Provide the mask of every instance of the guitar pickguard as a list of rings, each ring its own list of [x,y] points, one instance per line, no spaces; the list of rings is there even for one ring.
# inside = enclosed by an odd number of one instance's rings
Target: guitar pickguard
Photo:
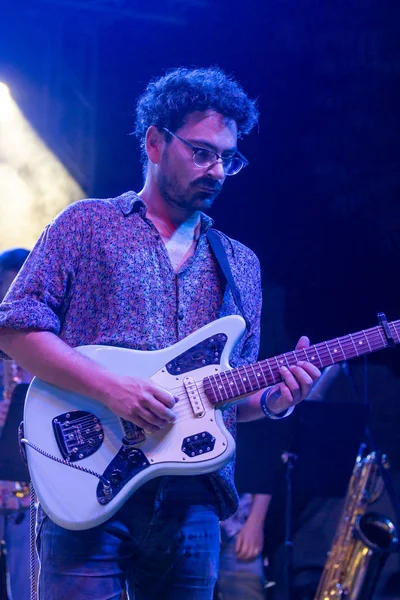
[[[227,341],[227,336],[223,333],[219,333],[210,337],[195,345],[169,362],[166,366],[168,373],[172,375],[180,375],[207,366],[214,364],[219,364],[221,355]]]
[[[104,505],[111,501],[120,491],[128,481],[132,479],[137,473],[150,466],[150,464],[145,455],[140,449],[127,446],[123,446],[111,462],[103,473],[103,477],[110,483],[111,489],[105,493],[103,485],[100,481],[97,487],[97,499],[100,504]]]

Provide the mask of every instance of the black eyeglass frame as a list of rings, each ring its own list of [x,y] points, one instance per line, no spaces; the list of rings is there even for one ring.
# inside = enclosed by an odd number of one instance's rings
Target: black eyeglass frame
[[[193,145],[193,144],[182,138],[165,127],[162,127],[162,131],[163,130],[173,137],[177,139],[187,146],[191,149],[193,153],[192,158],[195,165],[199,168],[207,168],[213,165],[220,160],[224,168],[224,171],[227,176],[232,176],[238,174],[243,168],[249,164],[249,162],[237,149],[234,155],[229,157],[224,158],[213,151],[203,147]],[[196,155],[196,151],[206,152],[215,157],[208,165],[200,165],[196,163],[195,159]],[[232,173],[228,173],[225,169],[225,164],[234,159],[240,159],[241,163],[238,169]]]

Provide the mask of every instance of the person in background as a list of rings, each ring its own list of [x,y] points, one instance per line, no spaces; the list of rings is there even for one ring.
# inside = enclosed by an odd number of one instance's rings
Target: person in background
[[[0,539],[5,541],[7,552],[7,564],[10,586],[13,600],[29,600],[29,496],[26,484],[22,482],[0,481]],[[0,360],[0,441],[2,431],[5,425],[11,402],[18,385],[29,383],[31,376],[13,361],[6,361]],[[0,253],[0,302],[1,302],[30,252],[23,248],[13,248]]]
[[[218,591],[217,596],[218,600],[263,600],[265,596],[265,584],[263,559],[262,552],[264,544],[264,524],[269,504],[271,500],[271,494],[252,494],[246,493],[240,495],[239,507],[234,515],[220,524],[221,530],[221,544],[219,572],[217,586]]]

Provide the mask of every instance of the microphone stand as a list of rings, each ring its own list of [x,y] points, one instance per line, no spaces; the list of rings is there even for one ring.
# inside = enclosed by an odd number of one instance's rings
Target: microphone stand
[[[284,600],[291,600],[292,594],[293,555],[293,532],[292,517],[293,503],[292,480],[292,474],[297,458],[298,458],[296,454],[289,452],[284,452],[281,457],[282,460],[285,465],[286,498],[285,511],[285,535],[284,546],[285,550],[284,555],[284,573],[283,577],[284,583]]]

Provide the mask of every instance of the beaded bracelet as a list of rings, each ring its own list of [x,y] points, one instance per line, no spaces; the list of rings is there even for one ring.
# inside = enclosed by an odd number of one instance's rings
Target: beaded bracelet
[[[278,420],[289,416],[294,410],[294,405],[285,410],[279,413],[274,413],[268,408],[267,401],[268,394],[271,388],[267,388],[262,395],[260,399],[260,406],[265,416],[269,418],[274,420]]]

